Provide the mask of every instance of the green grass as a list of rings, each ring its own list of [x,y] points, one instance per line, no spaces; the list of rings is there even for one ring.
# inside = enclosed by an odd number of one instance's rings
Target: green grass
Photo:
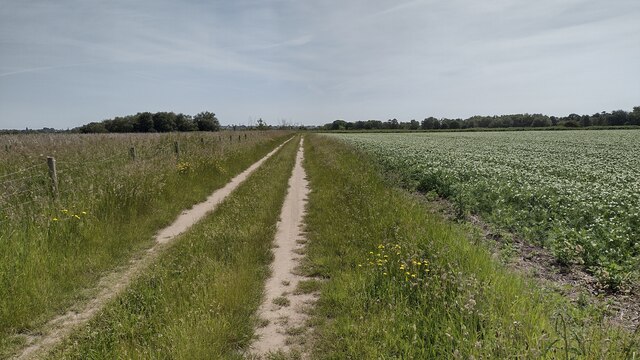
[[[301,294],[310,294],[316,292],[317,292],[321,289],[322,283],[321,281],[315,279],[311,279],[309,280],[303,280],[298,283],[295,290],[294,289],[294,294],[298,295]]]
[[[13,144],[8,155],[0,160],[0,174],[10,174],[30,163],[41,164],[25,172],[3,177],[0,181],[3,194],[20,192],[19,196],[0,197],[0,358],[9,353],[24,340],[13,335],[35,331],[55,314],[65,311],[69,306],[92,296],[91,288],[104,273],[124,264],[137,251],[150,245],[155,231],[172,221],[181,210],[201,201],[214,190],[223,186],[233,177],[282,142],[287,135],[283,133],[252,134],[246,142],[221,142],[215,132],[185,135],[125,135],[103,136],[97,135],[13,136],[0,138]],[[46,168],[40,154],[55,154],[58,160],[60,195],[56,201],[50,196]],[[178,162],[173,150],[173,141],[180,141],[182,151]],[[133,145],[138,149],[138,160],[130,161],[128,150]],[[17,181],[23,176],[29,179]]]
[[[281,307],[286,307],[290,306],[290,300],[284,296],[280,296],[272,300],[273,303]]]
[[[306,262],[302,268],[304,274],[326,278],[312,322],[318,324],[313,338],[312,357],[325,359],[391,359],[502,358],[623,359],[640,355],[640,338],[606,322],[601,311],[590,306],[576,307],[567,300],[505,269],[493,259],[486,249],[469,241],[469,230],[428,211],[423,204],[402,190],[389,186],[369,157],[325,136],[310,136],[306,142],[305,166],[311,183],[306,228],[309,238]]]
[[[155,264],[141,275],[124,294],[107,306],[98,316],[59,347],[53,357],[68,359],[105,358],[192,359],[241,358],[252,338],[254,327],[259,325],[255,312],[261,301],[264,282],[269,272],[268,264],[273,260],[271,248],[279,215],[287,188],[287,182],[293,167],[298,141],[294,140],[287,144],[261,167],[211,214],[197,224],[163,253]]]

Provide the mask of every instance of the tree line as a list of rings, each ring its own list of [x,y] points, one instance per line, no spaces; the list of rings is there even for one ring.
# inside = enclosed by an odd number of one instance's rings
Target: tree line
[[[173,132],[178,131],[182,132],[195,131],[220,131],[220,124],[214,113],[204,111],[193,116],[180,113],[176,114],[172,112],[142,112],[132,115],[104,120],[100,122],[94,122],[81,126],[75,130],[81,133],[126,133]]]
[[[407,122],[400,122],[396,119],[390,119],[386,121],[372,120],[349,122],[342,120],[336,120],[323,126],[324,130],[423,130],[448,129],[495,128],[537,128],[557,126],[572,128],[598,126],[640,126],[640,106],[636,106],[631,112],[620,110],[597,113],[590,115],[571,114],[565,117],[548,116],[541,114],[520,114],[485,116],[473,116],[466,119],[456,119],[428,117],[420,121],[414,119]]]

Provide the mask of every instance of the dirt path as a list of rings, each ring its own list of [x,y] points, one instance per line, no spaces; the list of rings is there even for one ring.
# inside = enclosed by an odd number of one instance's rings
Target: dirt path
[[[67,336],[75,329],[88,321],[110,301],[123,291],[139,273],[155,260],[164,248],[201,219],[208,213],[216,209],[219,204],[254,172],[265,161],[279,150],[289,139],[231,180],[227,185],[211,194],[204,202],[194,205],[191,209],[183,211],[171,225],[159,231],[155,237],[155,244],[138,258],[131,260],[128,265],[102,278],[96,288],[97,295],[78,309],[73,309],[63,315],[56,317],[45,325],[40,334],[27,336],[27,344],[14,359],[29,359],[44,355]]]
[[[299,265],[300,253],[304,246],[304,238],[301,233],[305,214],[305,205],[309,190],[305,172],[302,166],[303,156],[303,140],[302,138],[291,178],[289,180],[289,189],[282,208],[275,238],[274,257],[271,276],[265,284],[265,299],[258,311],[258,315],[265,324],[256,330],[257,339],[252,345],[250,351],[252,355],[260,357],[271,352],[289,352],[292,346],[291,341],[292,335],[297,334],[304,329],[306,317],[305,308],[315,301],[315,296],[311,294],[295,294],[294,292],[299,282],[305,278],[294,273],[294,269]]]

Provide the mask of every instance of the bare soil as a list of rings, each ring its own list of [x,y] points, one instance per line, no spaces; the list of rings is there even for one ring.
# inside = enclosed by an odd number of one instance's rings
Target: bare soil
[[[190,209],[183,211],[173,223],[157,233],[154,245],[137,258],[131,260],[128,265],[108,274],[101,279],[94,290],[97,295],[86,303],[76,305],[76,308],[51,320],[36,334],[32,334],[26,337],[26,346],[13,358],[18,359],[28,359],[42,357],[50,350],[64,339],[75,329],[86,323],[110,301],[127,288],[135,277],[158,257],[161,252],[179,236],[213,210],[257,169],[265,161],[278,151],[289,139],[238,175],[222,188],[212,193],[204,202],[197,204]]]
[[[305,206],[309,190],[305,171],[302,165],[303,159],[303,139],[301,141],[292,175],[289,181],[289,188],[281,212],[274,243],[274,260],[271,266],[272,273],[265,285],[264,301],[257,312],[263,326],[256,329],[257,340],[251,346],[250,355],[259,358],[269,354],[278,353],[289,353],[293,350],[300,351],[299,344],[296,344],[295,338],[306,331],[307,308],[315,302],[317,294],[298,294],[294,292],[299,282],[308,278],[296,274],[295,270],[299,265],[305,242],[302,230],[305,213]]]

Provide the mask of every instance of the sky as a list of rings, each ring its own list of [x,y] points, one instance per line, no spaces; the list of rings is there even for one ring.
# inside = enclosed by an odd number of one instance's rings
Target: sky
[[[251,124],[260,118],[273,125],[282,123],[318,125],[342,118],[349,121],[396,118],[403,121],[431,116],[452,118],[517,113],[542,113],[550,115],[590,114],[640,106],[640,0],[314,0],[214,0],[210,1],[128,0],[1,0],[0,13],[0,128],[73,128],[87,123],[144,111],[170,111],[194,114],[203,111],[214,112],[222,124]]]

